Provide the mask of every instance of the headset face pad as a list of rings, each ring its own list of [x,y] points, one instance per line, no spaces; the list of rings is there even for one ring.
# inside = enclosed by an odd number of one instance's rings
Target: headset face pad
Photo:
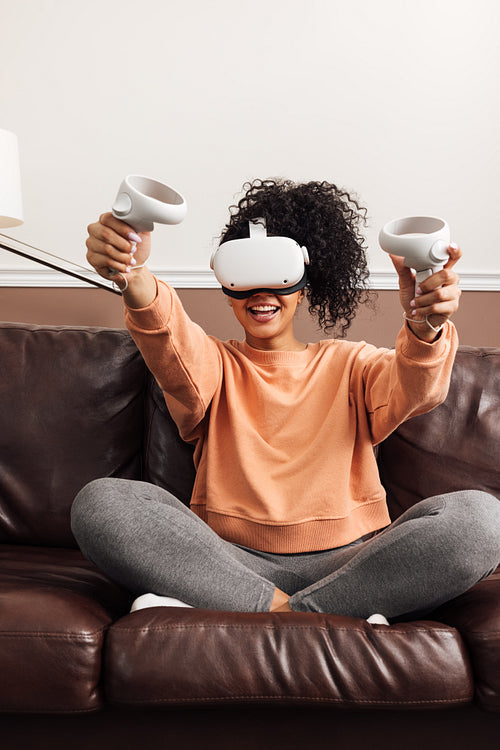
[[[304,273],[302,279],[296,284],[290,287],[282,288],[260,288],[244,290],[234,290],[223,286],[222,289],[223,293],[232,298],[241,300],[249,298],[256,294],[263,293],[267,293],[274,294],[278,296],[286,296],[294,293],[304,288],[307,282],[307,273],[304,269]]]

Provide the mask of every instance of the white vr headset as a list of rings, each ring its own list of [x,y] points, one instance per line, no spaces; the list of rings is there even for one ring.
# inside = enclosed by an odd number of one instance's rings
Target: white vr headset
[[[212,255],[210,265],[225,294],[236,299],[244,299],[260,292],[269,292],[281,295],[291,294],[303,288],[308,281],[305,266],[309,264],[308,251],[291,238],[279,236],[267,236],[265,219],[257,219],[249,222],[249,238],[243,238],[222,243]]]

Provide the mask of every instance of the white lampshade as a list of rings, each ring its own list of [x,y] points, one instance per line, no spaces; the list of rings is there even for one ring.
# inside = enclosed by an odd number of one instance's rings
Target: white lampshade
[[[0,129],[0,228],[19,226],[23,221],[21,184],[17,138],[14,133]]]

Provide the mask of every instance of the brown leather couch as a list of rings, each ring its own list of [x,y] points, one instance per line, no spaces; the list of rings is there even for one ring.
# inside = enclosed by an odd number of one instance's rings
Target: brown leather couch
[[[154,608],[129,614],[131,596],[107,578],[81,556],[70,531],[70,506],[78,490],[92,478],[107,476],[138,478],[161,484],[188,503],[194,474],[190,448],[181,442],[156,385],[126,330],[41,326],[7,323],[0,326],[0,742],[2,748],[239,748],[294,747],[371,748],[498,748],[500,739],[500,571],[422,621],[373,626],[360,619],[309,613],[233,613],[193,609]],[[408,421],[379,448],[378,456],[393,518],[421,498],[461,488],[481,488],[500,497],[500,349],[459,348],[448,400],[429,414]]]

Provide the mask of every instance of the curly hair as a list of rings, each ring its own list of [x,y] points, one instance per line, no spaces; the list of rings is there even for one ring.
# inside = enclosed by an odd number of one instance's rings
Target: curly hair
[[[308,280],[305,290],[309,305],[309,312],[316,316],[320,327],[325,333],[339,325],[343,336],[351,324],[359,304],[367,299],[367,280],[369,275],[365,249],[365,241],[359,228],[366,223],[366,209],[360,206],[357,199],[344,190],[326,181],[297,184],[290,180],[278,179],[267,179],[244,183],[245,193],[236,205],[230,207],[230,219],[221,234],[220,243],[249,236],[248,221],[260,218],[265,218],[269,236],[287,236],[307,247],[310,258],[307,274]]]

